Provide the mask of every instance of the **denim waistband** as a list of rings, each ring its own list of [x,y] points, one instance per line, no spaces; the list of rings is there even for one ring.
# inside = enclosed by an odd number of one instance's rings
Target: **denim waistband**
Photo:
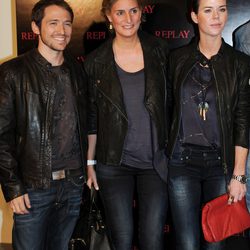
[[[195,146],[189,147],[191,146],[183,148],[182,153],[181,151],[181,156],[187,158],[187,157],[198,158],[215,159],[221,159],[221,151],[218,147],[217,149],[203,147]]]

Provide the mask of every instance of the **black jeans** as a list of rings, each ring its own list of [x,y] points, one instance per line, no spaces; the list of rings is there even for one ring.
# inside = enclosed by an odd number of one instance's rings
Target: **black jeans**
[[[216,151],[196,148],[197,149],[187,149],[178,154],[174,154],[169,166],[169,197],[176,237],[176,250],[220,250],[224,249],[224,242],[210,243],[204,241],[201,231],[201,208],[204,203],[217,197],[226,192],[226,181],[222,166],[221,167],[220,153]]]
[[[164,250],[164,227],[167,211],[167,184],[161,180],[156,171],[152,169],[148,170],[139,169],[123,166],[108,166],[98,164],[97,169],[97,177],[100,188],[100,194],[104,204],[106,219],[110,235],[111,241],[115,250],[131,250],[132,248],[134,220],[133,217],[133,210],[134,192],[136,188],[137,198],[138,196],[138,230],[139,250]]]

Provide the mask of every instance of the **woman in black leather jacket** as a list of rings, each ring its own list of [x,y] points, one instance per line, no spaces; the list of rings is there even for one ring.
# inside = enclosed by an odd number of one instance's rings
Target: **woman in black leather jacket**
[[[245,175],[245,166],[248,149],[249,115],[249,58],[241,53],[236,51],[222,40],[221,34],[227,19],[227,5],[226,0],[193,0],[191,16],[193,21],[198,25],[199,39],[187,46],[175,51],[170,55],[169,64],[169,74],[173,87],[174,111],[168,147],[168,153],[170,157],[169,176],[169,191],[170,203],[176,235],[176,250],[224,249],[224,242],[210,243],[206,242],[202,239],[200,217],[201,205],[227,192],[229,193],[229,203],[236,202],[242,199],[246,194]]]
[[[103,11],[114,30],[116,36],[108,41],[87,57],[85,67],[89,80],[89,91],[90,97],[88,165],[87,169],[88,177],[87,183],[90,188],[93,184],[96,189],[100,188],[100,192],[104,205],[105,213],[113,249],[122,250],[131,250],[133,235],[133,201],[135,189],[138,200],[138,230],[139,246],[141,250],[163,250],[163,231],[167,207],[167,166],[165,152],[167,137],[167,112],[166,69],[168,49],[164,42],[150,35],[138,31],[141,22],[142,4],[140,0],[103,0]],[[97,163],[96,169],[97,179],[93,164],[96,157]]]

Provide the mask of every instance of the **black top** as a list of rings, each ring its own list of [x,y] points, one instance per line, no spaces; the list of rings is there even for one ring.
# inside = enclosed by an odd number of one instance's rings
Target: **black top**
[[[212,76],[211,70],[208,63],[206,67],[198,61],[188,75],[184,83],[182,91],[182,121],[181,132],[180,137],[183,144],[190,144],[214,148],[220,147],[220,136],[217,116],[216,101],[216,96],[214,80]]]
[[[145,85],[144,70],[133,73],[126,72],[117,65],[116,64],[118,74],[121,84],[123,93],[123,97],[127,115],[128,117],[128,129],[125,140],[123,149],[122,160],[122,164],[138,168],[152,168],[152,148],[151,127],[151,123],[149,114],[144,104],[145,89]]]

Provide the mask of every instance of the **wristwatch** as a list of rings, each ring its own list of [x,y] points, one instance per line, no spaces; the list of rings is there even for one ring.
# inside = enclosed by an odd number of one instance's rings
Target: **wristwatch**
[[[247,179],[246,175],[232,175],[232,179],[234,179],[238,181],[243,184],[246,184],[247,183]]]

